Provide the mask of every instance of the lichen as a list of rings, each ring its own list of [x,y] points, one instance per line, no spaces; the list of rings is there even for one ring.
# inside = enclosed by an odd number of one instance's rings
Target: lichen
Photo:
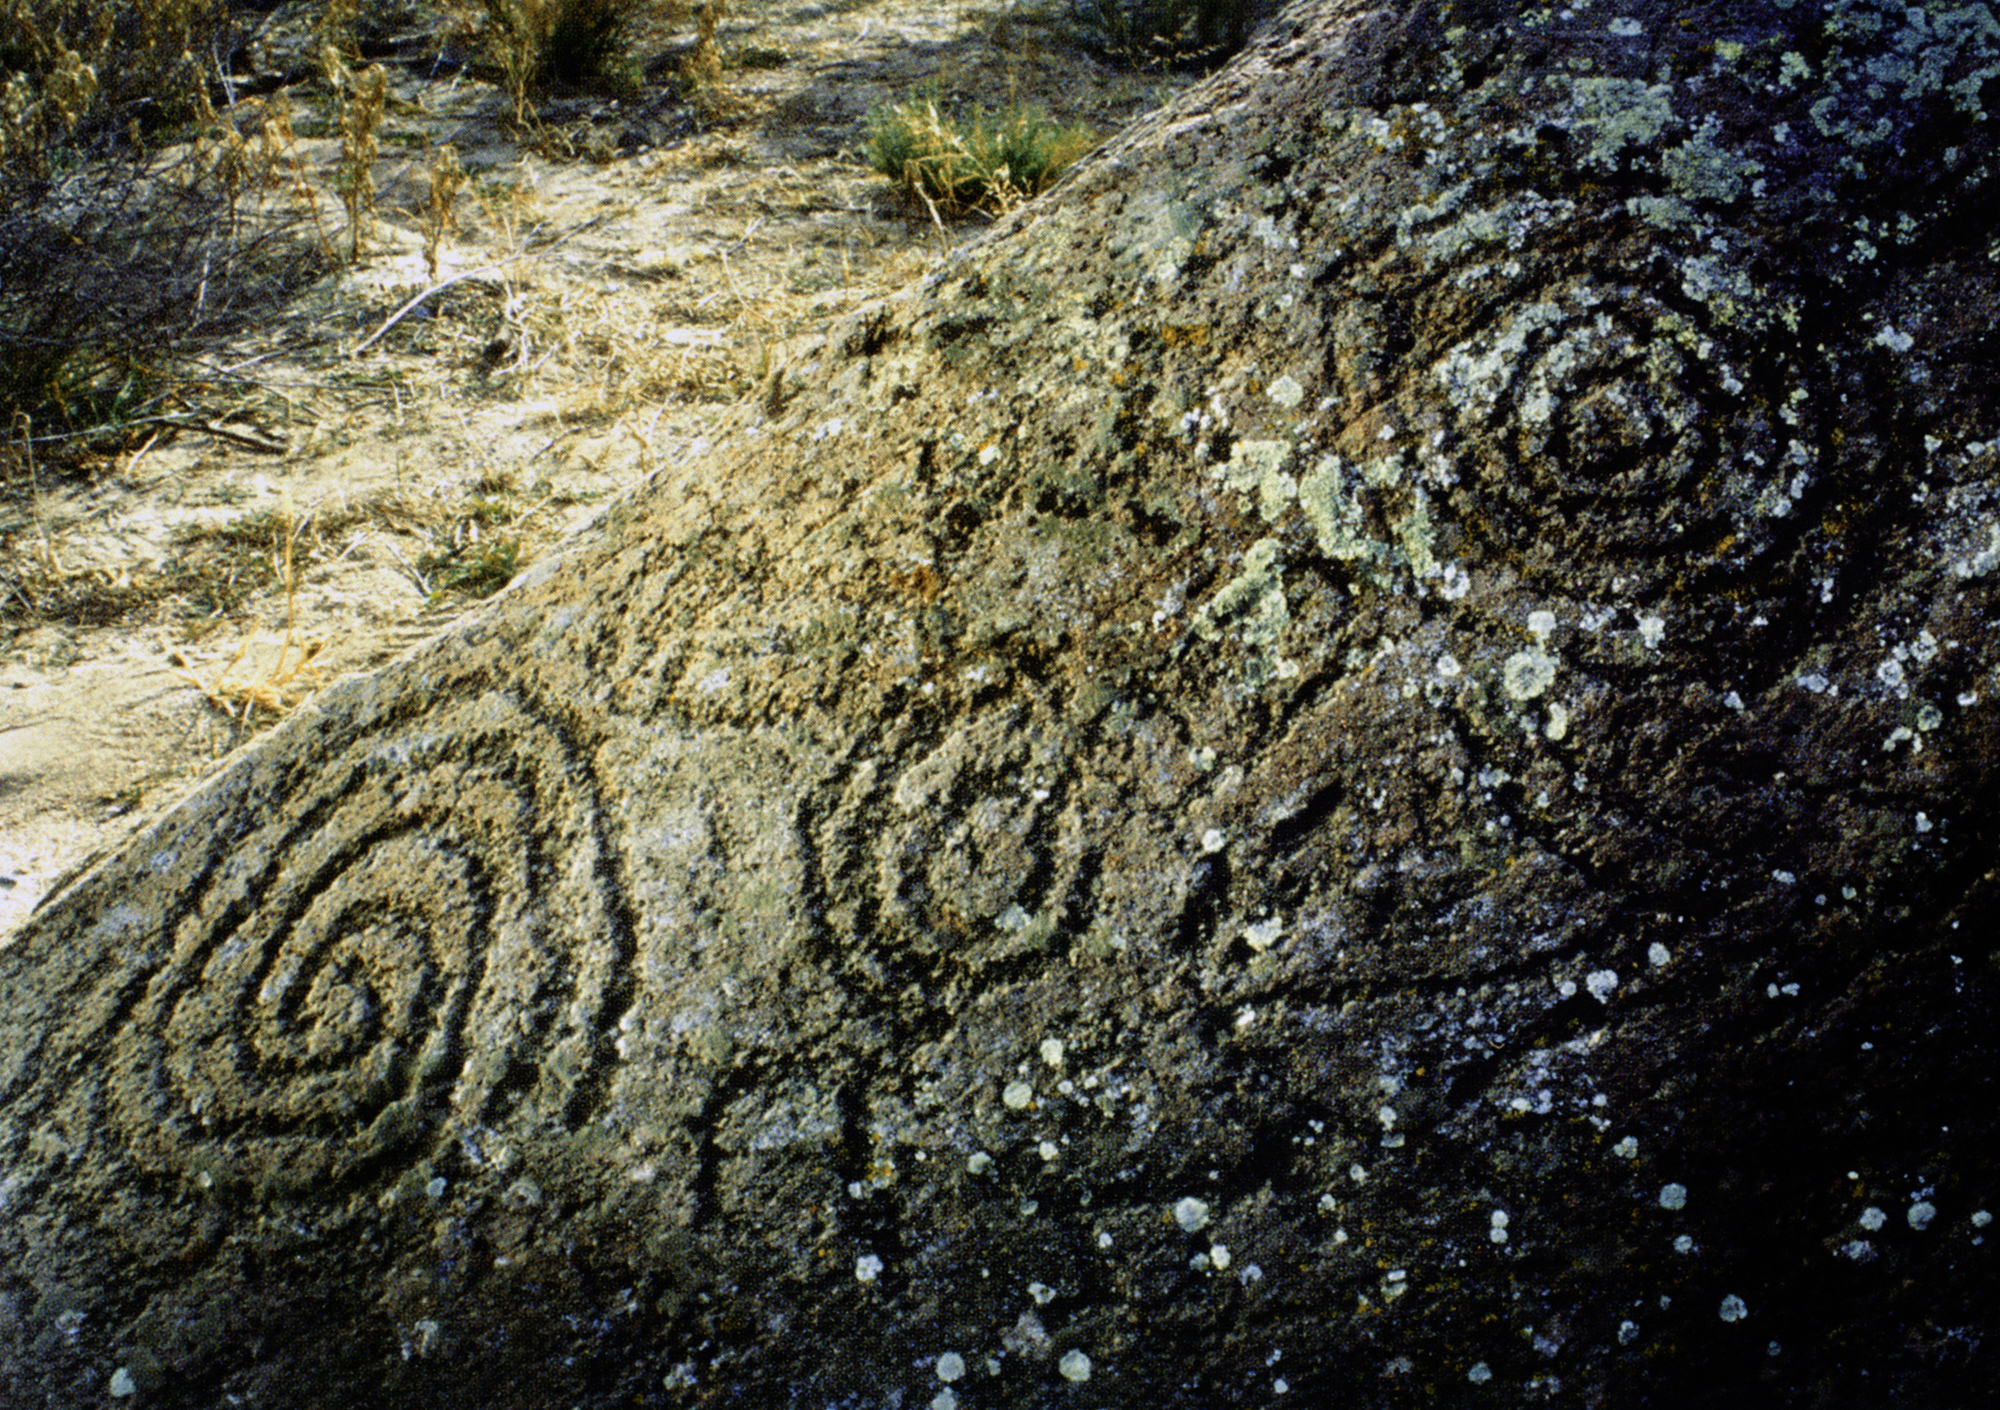
[[[1264,648],[1276,642],[1290,620],[1282,582],[1282,543],[1268,537],[1255,543],[1244,556],[1241,572],[1199,609],[1192,620],[1192,630],[1204,640],[1216,641],[1230,631],[1246,646]]]

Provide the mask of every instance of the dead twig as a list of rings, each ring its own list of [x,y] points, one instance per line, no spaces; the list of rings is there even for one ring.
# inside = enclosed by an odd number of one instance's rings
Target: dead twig
[[[348,356],[357,356],[381,338],[406,316],[436,294],[461,282],[500,271],[520,257],[516,255],[501,261],[457,274],[436,283],[411,299],[397,310],[373,333],[354,347]]]

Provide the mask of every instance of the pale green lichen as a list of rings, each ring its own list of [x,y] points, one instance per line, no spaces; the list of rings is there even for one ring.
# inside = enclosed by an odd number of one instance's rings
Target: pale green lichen
[[[1687,141],[1666,150],[1662,156],[1662,169],[1675,193],[1686,201],[1705,201],[1727,204],[1737,201],[1764,169],[1762,164],[1716,143],[1711,128],[1698,133]]]
[[[1338,456],[1323,456],[1298,486],[1298,498],[1323,554],[1340,561],[1373,561],[1382,557],[1386,548],[1367,533],[1360,484],[1352,468]]]
[[[1440,569],[1433,553],[1434,527],[1430,515],[1429,499],[1420,486],[1412,488],[1410,510],[1394,522],[1405,559],[1413,575],[1420,580],[1438,575]]]
[[[1652,147],[1674,118],[1668,87],[1627,79],[1593,78],[1570,80],[1573,107],[1572,128],[1588,138],[1589,144],[1580,159],[1585,166],[1614,167],[1627,146]]]
[[[1230,461],[1217,472],[1219,476],[1230,488],[1257,495],[1259,513],[1267,520],[1275,521],[1297,495],[1297,484],[1284,470],[1293,449],[1289,443],[1280,441],[1242,441],[1233,446]]]
[[[1230,630],[1243,644],[1258,649],[1275,643],[1289,622],[1289,611],[1282,585],[1282,545],[1277,539],[1260,539],[1244,556],[1242,571],[1196,612],[1191,627],[1203,640],[1217,640]]]
[[[1502,665],[1502,688],[1509,698],[1523,703],[1542,695],[1553,683],[1556,672],[1556,661],[1540,647],[1530,647],[1510,655]]]

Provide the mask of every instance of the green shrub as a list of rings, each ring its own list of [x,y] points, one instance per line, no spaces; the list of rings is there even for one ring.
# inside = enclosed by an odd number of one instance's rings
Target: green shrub
[[[1085,47],[1106,58],[1140,67],[1201,68],[1218,64],[1242,48],[1253,26],[1271,7],[1257,0],[1071,0],[1071,16]]]
[[[974,210],[1000,213],[1040,193],[1098,140],[1089,127],[1056,123],[1038,109],[1016,106],[994,113],[975,108],[963,119],[952,114],[933,96],[878,107],[870,114],[864,154],[870,165],[921,198],[940,216],[958,216]]]

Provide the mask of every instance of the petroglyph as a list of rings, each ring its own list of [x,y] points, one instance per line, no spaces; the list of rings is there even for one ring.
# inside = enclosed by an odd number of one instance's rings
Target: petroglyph
[[[148,909],[106,904],[90,926],[104,961],[74,976],[62,1001],[68,1017],[34,1051],[13,1053],[6,1095],[16,1110],[119,1145],[149,1175],[262,1193],[318,1194],[392,1182],[425,1153],[469,1132],[515,1120],[578,1127],[600,1103],[613,1059],[606,1036],[631,1000],[631,932],[602,794],[563,721],[515,687],[441,700],[418,732],[363,735],[329,751],[292,791],[273,799],[247,787],[216,789],[147,840]]]
[[[1818,91],[1851,44],[1821,16],[1909,28],[1923,7],[1633,4],[1620,16],[1443,3],[1387,11],[1332,0],[1295,7],[1243,62],[1112,144],[1062,189],[801,357],[785,396],[739,407],[707,458],[669,468],[465,627],[300,717],[61,896],[0,959],[0,1020],[11,1024],[0,1126],[0,1399],[79,1410],[138,1365],[174,1406],[849,1404],[936,1397],[947,1347],[981,1406],[1261,1404],[1450,1405],[1485,1384],[1557,1403],[1828,1403],[1864,1383],[1882,1403],[1947,1404],[1992,1379],[1993,1191],[1991,841],[2000,831],[1995,578],[1966,572],[2000,507],[1989,339],[2000,286],[1982,210],[2000,176],[1992,127],[1950,98],[2000,57],[2000,34],[1908,42],[1943,69],[1901,108],[1885,82]],[[1842,114],[1881,117],[1900,137],[1853,147]],[[1828,264],[1865,218],[1875,255]]]

